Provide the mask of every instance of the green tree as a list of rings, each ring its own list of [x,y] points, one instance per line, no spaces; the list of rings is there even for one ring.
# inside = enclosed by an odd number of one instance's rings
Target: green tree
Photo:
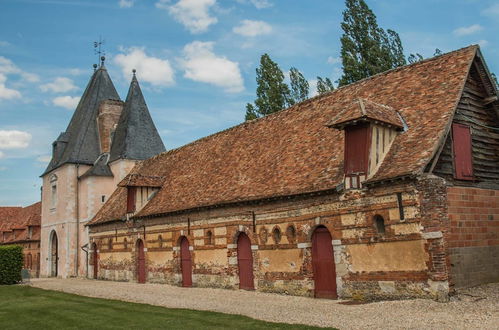
[[[268,54],[262,54],[260,61],[260,66],[256,70],[256,81],[257,83],[256,98],[253,105],[249,103],[246,107],[246,120],[249,120],[265,116],[272,113],[280,111],[291,104],[291,100],[289,87],[284,81],[284,75],[278,65],[272,60]]]
[[[417,53],[415,54],[410,54],[408,57],[408,61],[411,65],[412,64],[423,60],[424,58],[421,54]]]
[[[433,56],[437,56],[442,55],[442,51],[440,49],[436,48],[434,53]]]
[[[339,81],[339,85],[342,86],[393,68],[406,64],[403,54],[403,47],[399,36],[393,29],[386,32],[378,26],[376,16],[363,0],[346,0],[346,9],[343,13],[343,22],[340,24],[344,32],[341,38],[341,55],[343,67],[343,75]]]
[[[309,84],[301,72],[293,66],[290,70],[290,78],[291,92],[290,103],[294,104],[305,100],[308,98],[309,90]]]
[[[317,91],[319,95],[334,90],[334,88],[333,84],[330,79],[326,77],[325,79],[322,78],[318,76],[317,79]]]

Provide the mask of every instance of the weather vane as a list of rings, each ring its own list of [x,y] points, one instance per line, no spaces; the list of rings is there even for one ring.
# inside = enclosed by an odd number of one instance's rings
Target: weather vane
[[[97,55],[98,55],[98,64],[100,60],[101,61],[103,62],[105,54],[105,52],[102,48],[102,46],[105,42],[105,39],[104,41],[100,35],[99,37],[99,41],[95,41],[94,44],[94,54]]]

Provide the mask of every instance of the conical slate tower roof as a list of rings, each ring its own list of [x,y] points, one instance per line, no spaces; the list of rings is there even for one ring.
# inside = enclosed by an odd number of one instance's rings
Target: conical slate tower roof
[[[65,163],[82,164],[92,165],[101,153],[98,132],[97,119],[99,104],[103,101],[109,99],[119,100],[119,96],[110,78],[103,63],[94,73],[91,78],[67,128],[54,143],[54,152],[51,161],[42,176]]]
[[[165,151],[164,145],[159,135],[151,117],[136,77],[134,72],[124,107],[114,134],[111,150],[110,162],[119,159],[125,159],[144,160]]]

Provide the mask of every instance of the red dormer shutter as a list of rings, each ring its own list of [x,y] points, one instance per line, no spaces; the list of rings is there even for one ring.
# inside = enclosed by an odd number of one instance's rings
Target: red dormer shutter
[[[127,213],[132,213],[135,211],[136,201],[136,187],[134,187],[130,186],[132,187],[127,187]]]
[[[472,150],[470,126],[454,123],[453,124],[452,128],[453,146],[454,158],[455,174],[455,178],[461,180],[472,180],[473,178]]]
[[[345,153],[344,155],[345,159],[344,168],[346,176],[353,174],[367,174],[368,164],[369,129],[369,125],[350,126],[345,128]]]

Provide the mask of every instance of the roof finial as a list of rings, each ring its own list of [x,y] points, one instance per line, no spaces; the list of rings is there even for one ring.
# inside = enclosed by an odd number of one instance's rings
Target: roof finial
[[[97,64],[93,64],[93,66],[94,72],[95,72],[98,66]]]
[[[104,66],[105,56],[101,56],[100,60],[101,58],[101,66]]]
[[[102,45],[106,42],[101,38],[103,37],[99,36],[99,41],[95,41],[94,44],[94,54],[98,55],[98,60],[100,56],[101,61],[102,59],[102,63],[101,66],[103,63],[103,56],[105,55],[105,51],[102,49]]]
[[[135,77],[136,75],[136,69],[132,69],[133,76]]]

